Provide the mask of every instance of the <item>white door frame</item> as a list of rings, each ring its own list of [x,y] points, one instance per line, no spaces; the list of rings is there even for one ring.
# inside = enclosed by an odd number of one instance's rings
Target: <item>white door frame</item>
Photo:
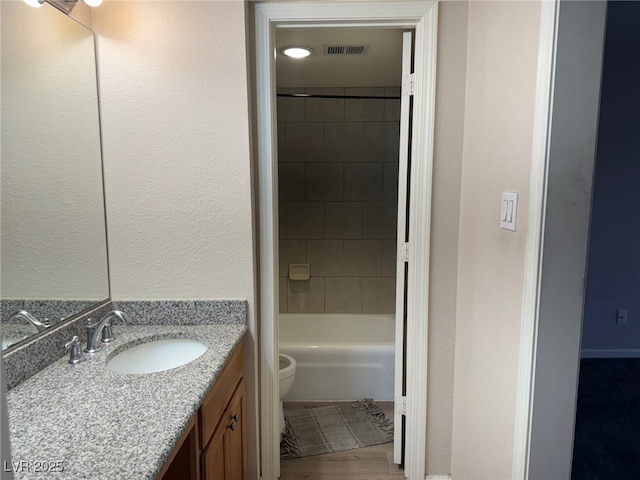
[[[538,67],[538,93],[534,132],[534,154],[532,160],[530,214],[523,308],[523,323],[516,418],[513,479],[570,478],[571,470],[583,306],[593,169],[595,159],[603,49],[606,25],[606,2],[576,2],[555,0],[541,3],[540,61]],[[575,78],[580,78],[580,85],[575,85]],[[588,56],[580,55],[587,50]]]
[[[539,308],[540,283],[543,248],[545,199],[547,194],[548,153],[556,44],[558,0],[541,2],[539,43],[532,142],[532,154],[530,174],[528,226],[525,255],[525,264],[517,388],[512,473],[512,479],[517,480],[526,479],[528,470],[532,412],[533,407],[534,377]]]
[[[429,264],[432,190],[432,177],[437,45],[437,1],[424,2],[288,3],[260,3],[255,7],[258,151],[259,251],[260,311],[260,420],[261,468],[263,480],[275,480],[279,475],[279,441],[278,320],[278,230],[275,55],[275,28],[361,27],[415,28],[415,63],[414,132],[412,153],[411,196],[409,255],[411,261],[407,289],[407,332],[407,379],[405,476],[411,480],[424,480],[425,474],[427,395],[427,373]]]

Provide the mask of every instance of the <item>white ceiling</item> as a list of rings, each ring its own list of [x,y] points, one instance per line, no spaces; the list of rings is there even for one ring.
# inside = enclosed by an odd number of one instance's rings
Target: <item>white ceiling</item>
[[[402,30],[394,29],[350,28],[281,28],[276,30],[277,57],[276,61],[277,87],[363,87],[400,86],[401,80]],[[323,56],[323,45],[330,44],[353,45],[370,44],[367,55],[341,55]],[[291,46],[307,46],[315,51],[309,58],[295,60],[285,56],[281,52],[282,48]]]

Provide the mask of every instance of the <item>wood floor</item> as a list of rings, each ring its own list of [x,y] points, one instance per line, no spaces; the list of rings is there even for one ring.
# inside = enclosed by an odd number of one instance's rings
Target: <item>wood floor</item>
[[[387,443],[343,452],[293,459],[281,460],[281,473],[280,480],[340,480],[344,479],[353,480],[400,480],[405,478],[403,470],[393,463],[393,443]],[[393,402],[376,402],[390,419],[393,419]],[[318,406],[325,405],[322,403],[287,403],[284,407]]]

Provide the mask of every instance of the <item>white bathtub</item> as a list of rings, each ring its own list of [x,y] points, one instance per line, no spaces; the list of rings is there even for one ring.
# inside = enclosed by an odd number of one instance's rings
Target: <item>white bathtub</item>
[[[279,340],[280,351],[292,356],[296,360],[297,368],[294,382],[284,401],[345,401],[369,398],[381,401],[393,401],[394,367],[394,316],[381,314],[279,314],[280,329]]]

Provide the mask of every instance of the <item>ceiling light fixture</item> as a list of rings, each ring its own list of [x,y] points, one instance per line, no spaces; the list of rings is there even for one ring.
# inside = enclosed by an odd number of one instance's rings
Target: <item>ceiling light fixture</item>
[[[307,57],[313,53],[312,49],[308,47],[287,47],[282,49],[282,53],[287,56],[292,58],[299,59]]]
[[[75,6],[78,0],[22,0],[29,6],[37,8],[41,6],[45,3],[49,3],[49,4],[67,14],[71,12]],[[96,7],[102,4],[103,0],[83,0],[87,5],[91,7]]]

